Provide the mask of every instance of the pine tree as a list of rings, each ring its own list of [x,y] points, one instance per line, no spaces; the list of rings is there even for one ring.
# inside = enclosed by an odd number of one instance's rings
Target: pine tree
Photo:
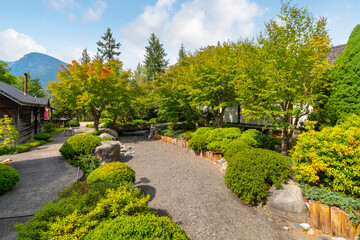
[[[121,45],[120,43],[116,43],[115,40],[112,35],[111,30],[110,28],[107,28],[107,30],[105,34],[101,37],[103,41],[104,42],[99,41],[97,42],[98,48],[97,47],[98,52],[101,57],[102,60],[106,59],[107,60],[113,60],[115,57],[120,55],[122,53],[117,51],[115,51],[119,49]]]
[[[145,82],[146,80],[146,71],[145,66],[144,66],[141,64],[139,62],[135,70],[134,71],[133,79],[135,80],[137,84],[141,84]]]
[[[82,53],[82,56],[79,60],[79,61],[81,64],[84,63],[88,63],[92,60],[91,59],[87,51],[87,48],[85,48]]]
[[[155,79],[155,75],[158,74],[164,73],[166,68],[168,64],[168,60],[165,59],[166,55],[165,51],[163,47],[163,44],[161,44],[159,38],[153,33],[152,33],[149,40],[148,41],[149,45],[146,47],[145,62],[144,60],[146,70],[147,72],[147,80],[153,80]]]
[[[179,50],[178,59],[177,60],[179,61],[185,57],[187,56],[186,53],[185,49],[183,44],[181,44],[181,46]]]

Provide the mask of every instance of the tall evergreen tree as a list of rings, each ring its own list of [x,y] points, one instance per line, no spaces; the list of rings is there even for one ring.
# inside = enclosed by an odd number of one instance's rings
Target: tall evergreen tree
[[[183,44],[181,44],[181,46],[179,50],[178,59],[177,60],[179,61],[185,57],[187,56],[186,53],[185,49]]]
[[[346,115],[356,114],[360,115],[360,43],[360,24],[358,24],[351,33],[345,49],[334,62],[335,68],[332,69],[330,76],[330,80],[333,84],[333,88],[326,106],[327,114],[332,125],[345,119]]]
[[[79,60],[79,61],[81,64],[84,63],[88,63],[92,60],[91,59],[87,51],[87,48],[85,48],[82,53],[82,56]]]
[[[101,57],[102,60],[111,60],[115,59],[115,57],[120,55],[121,53],[122,52],[118,51],[121,45],[120,43],[116,43],[115,39],[113,38],[112,33],[110,28],[107,28],[107,30],[105,34],[101,37],[103,41],[104,42],[100,41],[97,42],[98,48],[97,47],[98,52]]]
[[[148,41],[148,45],[149,44],[146,48],[145,61],[144,60],[146,70],[147,72],[147,80],[153,80],[155,79],[155,75],[158,74],[164,73],[166,68],[168,64],[168,60],[165,59],[166,55],[165,51],[163,47],[163,44],[161,44],[159,38],[153,33],[152,33]]]
[[[145,66],[139,63],[138,64],[135,70],[134,71],[133,79],[134,79],[137,84],[141,84],[145,82],[146,80],[146,71]]]

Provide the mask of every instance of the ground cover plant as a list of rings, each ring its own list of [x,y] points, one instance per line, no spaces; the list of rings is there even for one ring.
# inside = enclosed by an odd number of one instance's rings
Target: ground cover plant
[[[12,186],[13,186],[20,180],[19,175],[19,173],[13,168],[4,164],[0,164],[0,195],[10,190]]]
[[[20,153],[28,151],[32,148],[36,147],[40,145],[46,144],[47,142],[43,140],[38,140],[32,139],[28,143],[20,144],[20,145],[1,147],[0,150],[0,156],[3,155],[7,155]]]
[[[228,188],[238,195],[242,201],[248,204],[256,204],[262,201],[266,201],[269,190],[271,186],[281,187],[281,182],[286,182],[290,176],[290,164],[286,157],[279,153],[269,150],[257,148],[244,148],[238,152],[228,160],[228,166],[225,175],[225,182]]]

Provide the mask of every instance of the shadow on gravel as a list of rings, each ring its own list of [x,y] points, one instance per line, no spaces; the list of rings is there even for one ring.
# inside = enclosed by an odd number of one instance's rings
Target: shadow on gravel
[[[164,216],[168,217],[172,219],[171,215],[169,213],[166,209],[160,209],[152,208],[151,210],[157,213],[158,216]],[[182,223],[178,223],[176,224],[180,224]]]
[[[120,162],[125,163],[129,162],[132,158],[133,160],[133,156],[129,155],[124,155],[126,156],[122,155],[120,157]]]
[[[139,131],[137,132],[129,132],[123,133],[119,136],[119,140],[120,142],[125,144],[128,143],[135,143],[144,142],[155,141],[155,139],[149,139],[148,140],[147,135],[144,134],[144,131]]]
[[[154,198],[156,195],[156,189],[153,187],[149,185],[139,185],[135,187],[139,188],[142,193],[146,196],[146,195],[150,195],[149,203],[150,202],[154,199]]]

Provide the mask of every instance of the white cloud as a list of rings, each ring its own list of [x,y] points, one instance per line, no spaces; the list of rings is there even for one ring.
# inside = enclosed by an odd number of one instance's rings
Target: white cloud
[[[96,0],[96,1],[91,8],[86,9],[86,10],[83,15],[83,19],[85,22],[92,21],[99,21],[103,13],[107,7],[107,3],[102,0]]]
[[[37,43],[30,36],[17,32],[13,29],[7,29],[7,30],[0,32],[0,59],[6,61],[15,61],[22,57],[26,54],[31,52],[35,52],[46,53],[45,48]]]
[[[263,15],[266,9],[261,9],[258,5],[250,0],[189,0],[181,4],[180,8],[176,9],[174,0],[158,0],[154,6],[147,6],[142,14],[138,16],[135,20],[121,29],[122,34],[125,40],[122,45],[123,52],[121,56],[127,67],[135,68],[138,62],[143,61],[143,57],[145,53],[145,46],[150,35],[153,32],[159,37],[165,48],[171,63],[175,63],[181,43],[183,43],[186,49],[193,51],[203,46],[211,45],[219,42],[230,40],[236,41],[241,37],[248,37],[254,35],[255,25],[255,18]]]
[[[72,8],[74,5],[74,0],[48,0],[49,5],[54,9],[59,12],[66,8]]]

